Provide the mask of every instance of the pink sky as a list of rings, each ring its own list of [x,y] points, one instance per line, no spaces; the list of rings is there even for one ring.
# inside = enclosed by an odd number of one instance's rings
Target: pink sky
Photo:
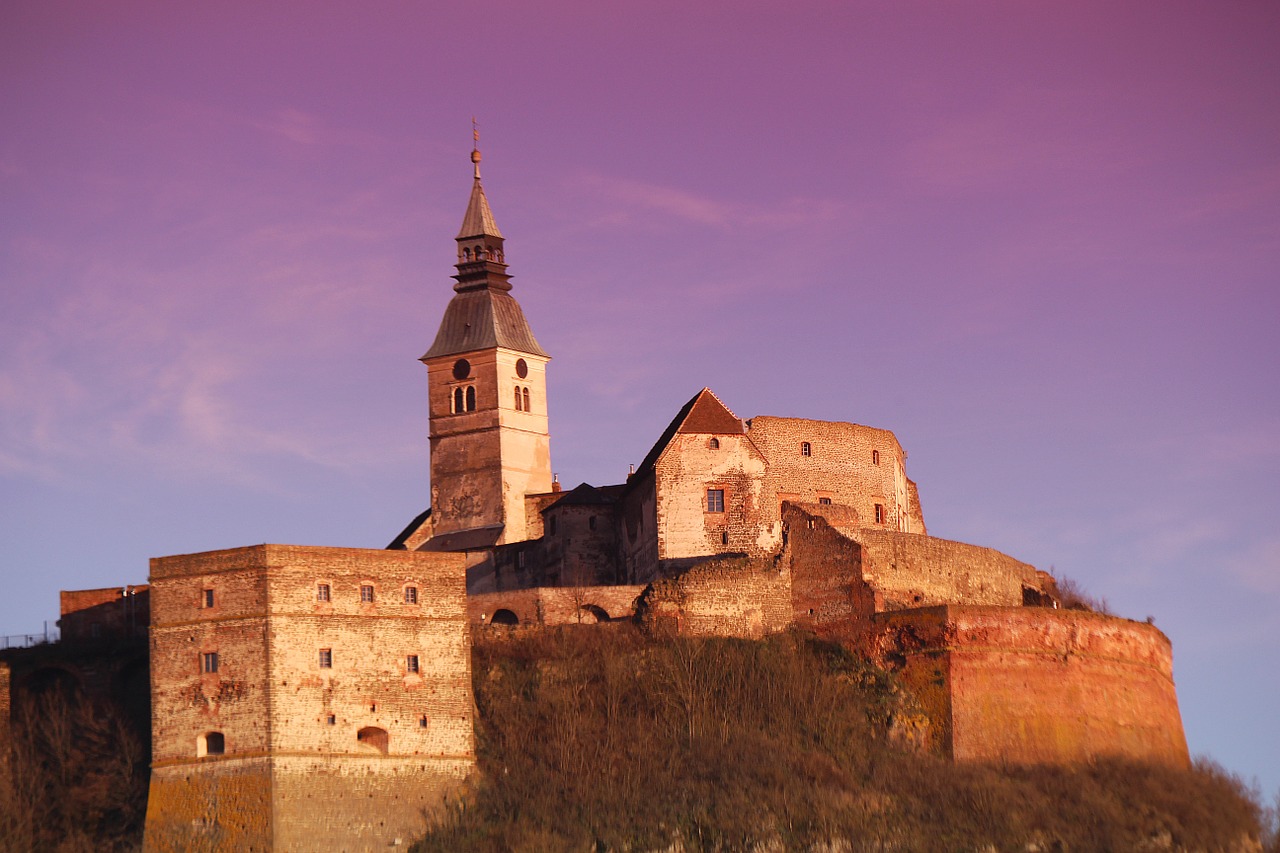
[[[1280,5],[1262,2],[696,3],[68,3],[9,0],[0,9],[0,540],[9,595],[0,601],[0,634],[32,632],[57,615],[57,590],[143,582],[149,557],[270,541],[382,547],[423,507],[428,496],[424,353],[450,294],[455,235],[469,189],[470,116],[481,121],[485,185],[506,240],[516,295],[549,353],[553,464],[564,484],[619,482],[682,403],[706,384],[742,417],[770,414],[853,421],[893,429],[908,450],[931,534],[990,546],[1079,581],[1123,616],[1154,619],[1174,642],[1177,684],[1191,749],[1280,790],[1280,525],[1280,343]]]

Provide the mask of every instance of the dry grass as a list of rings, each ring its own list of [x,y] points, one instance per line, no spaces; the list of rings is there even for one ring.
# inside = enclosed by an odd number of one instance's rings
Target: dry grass
[[[1130,850],[1167,841],[1175,850],[1222,850],[1246,836],[1261,837],[1264,812],[1240,782],[1212,765],[1189,771],[1115,761],[1074,768],[1006,768],[958,765],[894,749],[885,734],[901,704],[892,681],[841,649],[795,634],[759,642],[684,639],[655,642],[625,625],[535,631],[477,645],[474,661],[482,777],[471,800],[454,808],[417,850],[659,850],[679,841],[688,850],[815,849],[839,840],[850,850]]]

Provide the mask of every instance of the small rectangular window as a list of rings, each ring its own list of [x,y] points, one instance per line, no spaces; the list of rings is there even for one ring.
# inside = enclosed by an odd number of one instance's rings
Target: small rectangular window
[[[724,489],[707,489],[707,504],[706,511],[710,513],[720,513],[724,512]]]
[[[408,655],[406,659],[406,670],[410,673],[419,673],[419,659],[417,655]]]
[[[806,457],[812,455],[811,443],[806,441],[801,443],[801,455]]]
[[[317,584],[316,599],[319,602],[329,602],[331,599],[331,592],[330,585],[326,583]]]
[[[828,505],[832,504],[832,499],[829,497],[819,497],[817,502],[821,505]]]
[[[203,589],[203,608],[212,608],[214,605],[215,598],[214,598],[214,589]]]
[[[880,465],[880,454],[878,450],[873,450],[872,459],[873,465]]]
[[[366,584],[361,586],[361,603],[372,603],[374,600],[374,586]]]
[[[332,668],[332,650],[327,648],[323,649],[320,649],[318,659],[320,668]]]
[[[202,671],[205,673],[218,673],[218,652],[202,653]]]
[[[327,725],[336,725],[336,715],[330,713],[327,717]]]
[[[875,523],[882,524],[885,522],[885,515],[884,506],[880,504],[875,504]]]
[[[404,600],[406,604],[414,605],[418,603],[418,589],[414,586],[407,586],[404,590]]]

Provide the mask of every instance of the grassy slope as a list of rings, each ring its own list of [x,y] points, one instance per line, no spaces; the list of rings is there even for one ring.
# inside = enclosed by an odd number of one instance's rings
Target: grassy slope
[[[627,625],[546,630],[480,640],[473,655],[482,778],[468,802],[456,804],[418,850],[650,850],[667,848],[677,837],[693,850],[800,849],[842,838],[851,850],[1102,850],[1131,850],[1168,839],[1174,849],[1214,850],[1259,831],[1260,809],[1238,781],[1209,766],[1188,772],[1113,761],[1075,768],[1002,768],[954,765],[895,747],[886,733],[909,705],[885,676],[838,648],[794,634],[761,642],[722,640],[649,640]]]

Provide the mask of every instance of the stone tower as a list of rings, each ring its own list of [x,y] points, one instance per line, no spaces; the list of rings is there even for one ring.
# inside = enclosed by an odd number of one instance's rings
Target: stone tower
[[[481,185],[479,151],[473,149],[474,182],[457,243],[456,284],[433,345],[421,359],[428,367],[430,427],[431,532],[448,550],[479,548],[527,539],[525,495],[552,491],[545,371],[549,357],[536,341],[518,302],[512,297],[502,238]]]

